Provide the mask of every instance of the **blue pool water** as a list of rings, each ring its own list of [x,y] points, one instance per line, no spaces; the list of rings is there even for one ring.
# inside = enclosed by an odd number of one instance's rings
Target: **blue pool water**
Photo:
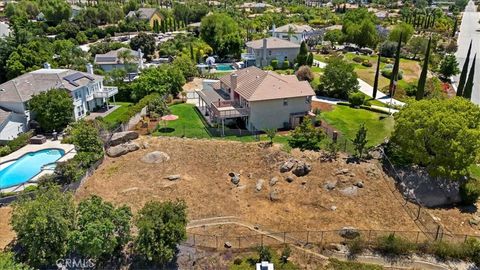
[[[216,66],[216,70],[221,71],[231,71],[235,70],[231,64],[217,64]]]
[[[14,162],[6,167],[0,170],[0,189],[10,187],[21,184],[26,182],[39,173],[44,165],[55,162],[62,157],[66,153],[62,150],[58,149],[45,149],[35,152],[29,153],[24,155]]]

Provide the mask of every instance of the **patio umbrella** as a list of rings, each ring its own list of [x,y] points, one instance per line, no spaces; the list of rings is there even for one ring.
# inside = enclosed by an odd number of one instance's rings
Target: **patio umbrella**
[[[178,119],[179,117],[177,115],[169,114],[164,116],[163,117],[162,115],[161,120],[164,121],[164,126],[166,129],[166,122],[169,121],[173,121]]]

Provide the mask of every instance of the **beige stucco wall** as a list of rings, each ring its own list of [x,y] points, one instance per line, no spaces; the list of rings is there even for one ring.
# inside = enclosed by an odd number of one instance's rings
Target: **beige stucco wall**
[[[159,13],[154,13],[150,19],[149,20],[149,24],[152,29],[154,28],[154,24],[155,20],[157,20],[159,24],[160,24],[160,23],[162,19],[162,18]]]
[[[284,122],[290,123],[290,115],[293,113],[306,112],[310,111],[311,107],[310,102],[306,103],[306,97],[300,97],[298,98],[291,98],[287,99],[289,105],[283,106],[284,99],[280,99],[263,101],[255,101],[249,103],[250,109],[249,128],[252,128],[252,124],[256,130],[264,130],[268,128],[284,128]]]

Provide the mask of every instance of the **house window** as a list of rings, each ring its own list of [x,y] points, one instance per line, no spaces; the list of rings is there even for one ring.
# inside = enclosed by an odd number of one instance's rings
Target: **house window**
[[[288,99],[284,98],[286,99],[283,99],[283,106],[288,106]]]
[[[311,98],[309,95],[307,98],[306,96],[305,102],[306,104],[310,104],[311,102]]]
[[[268,52],[270,57],[272,55],[272,51],[270,50]]]
[[[82,114],[82,108],[83,107],[79,106],[77,108],[77,114],[79,118]]]

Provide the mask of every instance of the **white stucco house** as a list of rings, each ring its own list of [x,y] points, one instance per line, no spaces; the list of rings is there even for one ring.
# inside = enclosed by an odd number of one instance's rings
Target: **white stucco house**
[[[272,37],[274,37],[286,40],[299,44],[307,38],[310,34],[314,32],[314,28],[308,25],[291,24],[287,24],[277,28],[273,26],[271,31]]]
[[[279,129],[287,129],[296,127],[311,110],[311,99],[315,94],[308,81],[299,81],[295,75],[281,75],[271,71],[265,71],[252,66],[224,76],[216,81],[209,80],[204,83],[203,89],[197,92],[199,98],[198,107],[209,123],[224,125],[226,121],[242,119],[247,129],[251,131],[261,131],[272,128]]]
[[[144,66],[143,54],[140,49],[137,51],[127,48],[118,48],[120,49],[110,51],[104,54],[96,54],[95,56],[94,63],[104,70],[104,71],[109,72],[115,69],[122,69],[127,71],[128,77],[132,78],[136,76]],[[125,58],[123,54],[127,54],[125,55],[129,58]]]
[[[28,124],[32,117],[28,108],[28,102],[33,96],[51,89],[64,89],[71,95],[74,108],[74,114],[75,120],[85,117],[87,113],[103,106],[108,102],[108,99],[118,93],[118,87],[103,86],[103,76],[93,75],[93,68],[91,64],[87,64],[87,73],[68,69],[52,69],[49,64],[45,64],[45,68],[27,73],[0,85],[0,143],[14,139],[22,132],[28,131]]]
[[[300,44],[274,37],[264,38],[265,39],[254,40],[246,43],[247,53],[241,55],[245,62],[246,66],[254,65],[258,67],[263,67],[271,64],[272,60],[278,60],[279,64],[286,60],[293,64],[300,50]]]

